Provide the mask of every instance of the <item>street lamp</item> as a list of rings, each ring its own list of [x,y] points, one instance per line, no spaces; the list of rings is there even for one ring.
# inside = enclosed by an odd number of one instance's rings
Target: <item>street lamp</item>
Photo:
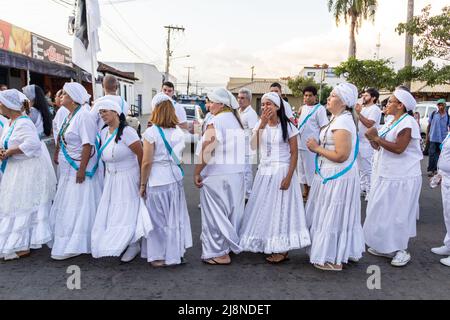
[[[322,96],[322,90],[323,82],[325,79],[325,74],[324,70],[328,69],[329,67],[329,65],[328,64],[324,64],[320,65],[319,64],[315,64],[314,67],[320,69],[321,69],[320,80],[319,100],[319,104],[320,103]]]
[[[184,55],[186,56],[182,56],[171,58],[172,61],[176,59],[188,58],[192,57],[189,55]]]

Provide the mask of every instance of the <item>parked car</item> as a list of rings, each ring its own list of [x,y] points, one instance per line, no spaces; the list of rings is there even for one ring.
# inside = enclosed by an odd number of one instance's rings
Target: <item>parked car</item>
[[[419,102],[416,107],[415,112],[418,112],[420,115],[420,127],[422,139],[422,149],[425,149],[426,139],[426,135],[430,117],[433,112],[438,110],[438,108],[436,104],[436,101],[426,101],[422,102]],[[447,107],[446,108],[447,112],[450,112],[450,103],[447,103]]]
[[[178,104],[183,106],[186,112],[188,125],[188,132],[185,132],[185,143],[195,144],[198,142],[201,135],[201,129],[203,122],[204,116],[199,105],[185,104]]]

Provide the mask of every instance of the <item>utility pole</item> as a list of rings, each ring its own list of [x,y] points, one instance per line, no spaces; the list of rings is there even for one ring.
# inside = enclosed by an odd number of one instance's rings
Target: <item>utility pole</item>
[[[252,66],[251,69],[252,70],[251,77],[251,82],[255,81],[254,80],[254,72],[255,66]]]
[[[169,77],[170,65],[170,59],[173,52],[172,50],[171,52],[171,32],[174,31],[180,31],[184,32],[186,28],[182,27],[168,25],[170,26],[168,26],[163,27],[168,30],[166,31],[168,32],[167,39],[166,59],[165,79],[165,81],[168,81]]]
[[[414,43],[413,35],[406,33],[405,44],[405,67],[411,67],[413,59],[412,54],[413,47]],[[414,0],[408,0],[407,17],[407,23],[412,21],[414,16]],[[410,89],[411,87],[411,82],[406,82],[405,86]]]
[[[189,97],[190,81],[190,71],[191,69],[195,69],[195,67],[186,67],[184,68],[188,69],[187,87],[187,94]]]
[[[198,97],[198,93],[199,81],[196,81],[196,94]]]

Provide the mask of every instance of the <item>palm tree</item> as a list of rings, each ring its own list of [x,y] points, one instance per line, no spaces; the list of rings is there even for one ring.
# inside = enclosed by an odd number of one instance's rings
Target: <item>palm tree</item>
[[[356,57],[356,41],[355,37],[364,20],[370,19],[374,21],[377,4],[377,0],[328,0],[328,9],[334,16],[336,20],[336,24],[339,25],[343,17],[345,24],[350,20],[350,36],[349,53],[349,57]]]

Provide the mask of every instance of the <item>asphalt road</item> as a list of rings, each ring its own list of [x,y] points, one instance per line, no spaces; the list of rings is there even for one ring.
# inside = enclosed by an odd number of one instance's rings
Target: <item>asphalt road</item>
[[[233,257],[233,263],[229,266],[207,266],[200,261],[201,250],[200,235],[201,229],[200,212],[197,206],[199,202],[199,194],[192,181],[193,165],[188,165],[184,182],[193,231],[194,247],[188,250],[186,257],[187,265],[160,269],[153,269],[144,259],[137,259],[129,264],[120,264],[119,260],[114,258],[94,259],[87,255],[61,262],[51,261],[49,248],[33,251],[31,257],[9,262],[0,262],[0,299],[193,299],[197,300],[218,299],[246,300],[251,299],[277,299],[281,300],[306,299],[450,299],[450,268],[441,265],[438,257],[430,252],[431,247],[441,245],[445,234],[440,189],[430,189],[425,175],[421,199],[421,216],[418,226],[418,236],[410,242],[410,251],[412,255],[412,262],[404,268],[391,267],[388,259],[380,258],[366,254],[359,263],[350,264],[341,273],[328,273],[316,269],[308,263],[308,258],[303,249],[291,252],[289,261],[281,265],[271,265],[266,263],[263,255],[245,253]],[[70,275],[66,272],[69,266],[78,266],[81,271],[81,290],[68,290],[67,281]],[[380,270],[381,289],[368,289],[367,282],[369,277],[368,270],[374,266]],[[365,203],[363,203],[363,216],[365,211]]]

